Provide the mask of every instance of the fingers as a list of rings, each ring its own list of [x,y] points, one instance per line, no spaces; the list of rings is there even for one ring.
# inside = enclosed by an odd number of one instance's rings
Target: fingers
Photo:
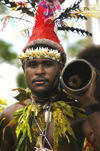
[[[69,98],[76,100],[78,100],[78,96],[70,93],[64,89],[62,90],[68,97],[69,95]]]

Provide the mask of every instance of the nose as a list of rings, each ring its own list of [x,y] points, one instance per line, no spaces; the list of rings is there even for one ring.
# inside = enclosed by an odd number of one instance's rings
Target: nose
[[[39,64],[36,71],[36,74],[45,74],[45,69],[43,65]]]

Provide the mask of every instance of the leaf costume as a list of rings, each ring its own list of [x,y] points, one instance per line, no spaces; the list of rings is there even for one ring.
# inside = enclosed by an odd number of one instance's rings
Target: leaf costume
[[[18,141],[17,143],[17,147],[16,151],[20,151],[24,150],[27,151],[27,142],[28,140],[31,144],[33,139],[35,142],[35,147],[38,148],[42,148],[42,140],[41,142],[42,137],[43,137],[47,137],[44,135],[44,131],[46,131],[45,117],[43,116],[43,112],[48,111],[50,106],[37,104],[33,101],[32,103],[28,103],[26,106],[14,112],[15,119],[18,124],[17,128],[16,129],[16,133]],[[52,112],[52,117],[54,125],[53,128],[53,147],[50,149],[56,151],[58,151],[57,150],[59,143],[59,137],[62,138],[66,138],[67,142],[70,143],[70,136],[74,138],[75,140],[77,139],[71,126],[70,120],[68,119],[73,119],[77,116],[82,116],[86,118],[84,111],[84,109],[77,107],[74,105],[73,101],[66,102],[65,100],[59,100],[58,97],[56,101],[52,102],[50,112]],[[25,89],[18,89],[18,90],[20,93],[15,97],[20,99],[19,100],[19,101],[23,100],[26,94],[26,97],[27,99],[32,96],[29,89],[23,90]],[[45,138],[45,141],[47,141],[47,143],[49,143],[48,140],[46,140],[48,138]],[[51,147],[50,143],[48,146]],[[30,96],[28,95],[27,94],[27,93],[31,95]],[[19,96],[21,97],[18,97]],[[33,147],[34,149],[34,146]]]
[[[4,101],[1,97],[0,100],[0,114],[7,105],[7,100],[5,98]]]

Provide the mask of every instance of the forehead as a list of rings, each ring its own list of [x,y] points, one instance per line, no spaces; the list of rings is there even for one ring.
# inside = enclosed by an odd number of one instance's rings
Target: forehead
[[[30,62],[43,63],[49,62],[56,63],[57,63],[57,61],[47,58],[43,59],[30,59],[26,61],[26,63]]]

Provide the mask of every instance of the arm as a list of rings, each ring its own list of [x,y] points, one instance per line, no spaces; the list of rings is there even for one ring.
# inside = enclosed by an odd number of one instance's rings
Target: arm
[[[7,128],[5,131],[4,138],[3,136],[3,132],[4,128],[6,125],[5,121],[4,119],[3,121],[4,117],[2,113],[0,116],[0,123],[1,121],[0,128],[0,147],[1,151],[9,151],[10,150],[9,146],[10,146],[9,142],[10,138],[9,134],[9,130]]]
[[[1,122],[0,127],[0,147],[1,151],[14,151],[17,139],[16,134],[16,122],[12,121],[14,122],[10,123],[12,124],[7,126],[8,123],[14,119],[13,113],[17,110],[24,106],[25,104],[23,103],[15,103],[3,110],[2,114],[0,114],[0,124]],[[3,137],[3,131],[5,127],[5,131],[4,140]],[[3,121],[1,120],[4,119]]]
[[[67,92],[66,91],[67,95],[68,95],[72,97],[80,102],[83,108],[84,106],[85,110],[87,108],[88,110],[89,106],[91,109],[91,105],[94,106],[97,104],[98,104],[98,103],[94,96],[95,84],[96,78],[96,74],[95,72],[94,77],[90,86],[88,90],[82,95],[76,95],[78,96],[70,94]],[[100,109],[97,110],[99,111],[95,110],[97,109],[95,108],[96,109],[86,115],[88,116],[88,121],[93,131],[93,134],[95,139],[95,143],[99,150],[100,150]]]
[[[88,115],[89,122],[93,130],[94,135],[96,144],[99,150],[100,148],[100,112],[93,112],[92,114]]]
[[[10,145],[11,138],[9,134],[10,133],[5,132],[6,134],[4,138],[4,141],[1,136],[0,134],[1,141],[0,139],[0,147],[1,151],[11,151],[11,147],[10,149],[11,143]],[[1,129],[0,132],[1,134]]]
[[[94,148],[94,151],[98,151],[98,148],[97,150],[95,139],[93,130],[88,120],[84,121],[84,123],[82,125],[82,130],[83,134],[85,137],[83,148],[83,151],[87,151],[87,148],[91,149],[92,147],[92,151]]]
[[[91,134],[91,138],[92,138],[94,134],[94,140],[93,138],[92,143],[96,144],[97,148],[100,149],[100,106],[94,96],[95,83],[96,77],[96,72],[94,76],[94,77],[89,89],[88,90],[84,95],[80,97],[79,95],[78,98],[78,99],[80,103],[81,103],[84,108],[85,106],[85,109],[89,112],[86,112],[88,116],[88,120],[90,125],[89,127],[91,127],[90,130],[90,132],[89,137]],[[95,109],[91,110],[89,110],[93,108],[95,108]],[[96,110],[96,106],[98,109]]]
[[[12,126],[7,126],[7,125],[10,121],[11,120],[12,120],[11,116],[11,112],[8,112],[10,111],[5,109],[2,113],[1,115],[0,113],[0,147],[1,151],[12,151],[13,149],[14,141],[13,132],[14,134],[14,129],[12,129]],[[9,109],[11,109],[10,107]]]

